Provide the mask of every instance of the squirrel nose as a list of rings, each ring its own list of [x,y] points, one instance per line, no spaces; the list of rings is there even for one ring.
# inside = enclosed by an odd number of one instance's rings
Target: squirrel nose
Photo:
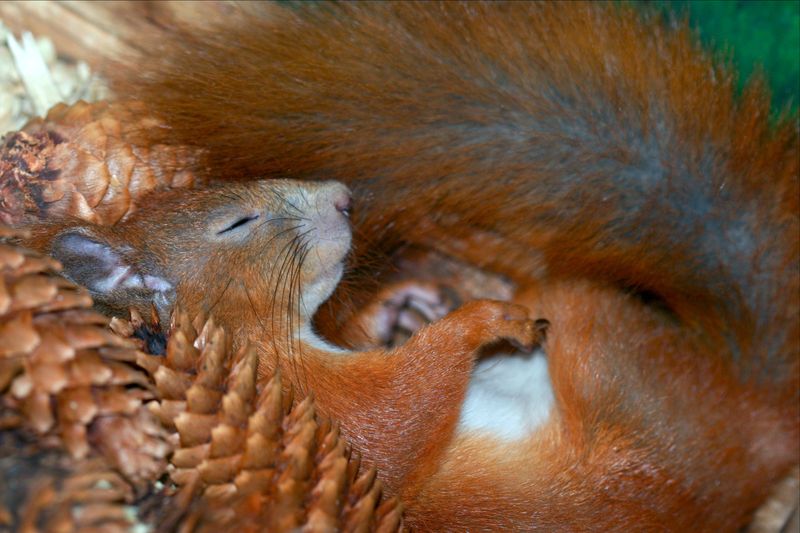
[[[352,197],[349,190],[344,190],[334,201],[334,208],[345,216],[349,218],[350,214],[353,204]]]
[[[334,190],[331,199],[333,202],[333,207],[342,214],[348,218],[350,218],[350,211],[353,207],[353,198],[348,188],[344,185],[338,182],[332,182],[332,186]]]
[[[330,181],[311,183],[301,186],[306,187],[306,193],[313,201],[319,213],[327,216],[334,215],[337,211],[349,219],[353,203],[350,190],[343,184],[337,181],[329,180]]]

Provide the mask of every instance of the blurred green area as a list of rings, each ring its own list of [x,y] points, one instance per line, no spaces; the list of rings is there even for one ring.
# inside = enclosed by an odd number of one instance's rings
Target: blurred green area
[[[761,65],[773,91],[773,108],[777,113],[788,104],[796,113],[800,99],[800,1],[779,0],[775,1],[706,0],[700,1],[672,0],[659,0],[651,2],[636,3],[643,7],[648,6],[673,12],[681,16],[686,12],[693,28],[697,31],[702,42],[717,52],[730,53],[740,72],[739,83],[740,90],[757,65]]]

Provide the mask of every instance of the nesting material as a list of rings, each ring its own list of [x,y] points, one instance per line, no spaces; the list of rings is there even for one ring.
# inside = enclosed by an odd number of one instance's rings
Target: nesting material
[[[754,519],[747,529],[747,533],[797,533],[800,529],[800,466],[795,465],[787,476],[774,486],[770,498],[756,511]]]
[[[75,216],[100,224],[112,225],[126,218],[134,211],[137,201],[150,191],[162,187],[196,186],[202,184],[191,170],[198,165],[199,153],[193,149],[150,144],[138,141],[140,132],[160,127],[161,123],[147,114],[140,102],[117,103],[99,102],[92,104],[80,102],[73,105],[60,104],[52,108],[44,118],[33,119],[21,131],[8,133],[0,149],[0,222],[13,225],[35,217],[52,217]]]
[[[0,8],[0,74],[0,135],[19,129],[33,116],[43,116],[49,108],[59,102],[74,103],[80,100],[96,101],[110,97],[107,85],[83,59],[75,61],[58,56],[54,42],[46,34],[34,36],[16,26],[17,42],[13,31],[5,26],[6,16],[15,14],[15,8],[5,3]]]

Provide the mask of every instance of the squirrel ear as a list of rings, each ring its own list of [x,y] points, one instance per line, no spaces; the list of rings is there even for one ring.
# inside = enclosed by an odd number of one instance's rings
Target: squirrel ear
[[[51,247],[51,255],[62,263],[65,276],[96,294],[105,295],[122,290],[136,288],[160,292],[165,292],[171,290],[173,286],[162,277],[143,272],[134,264],[126,258],[120,247],[108,242],[102,236],[71,232],[57,236]]]

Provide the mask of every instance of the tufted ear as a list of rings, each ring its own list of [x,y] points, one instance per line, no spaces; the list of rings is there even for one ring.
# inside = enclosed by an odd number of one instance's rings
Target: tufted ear
[[[69,232],[56,237],[51,246],[51,255],[62,263],[65,276],[97,295],[106,295],[131,289],[141,289],[158,293],[165,293],[173,289],[172,284],[162,277],[151,272],[145,272],[140,264],[135,264],[131,259],[130,248],[112,243],[101,235],[89,235],[77,232]]]

